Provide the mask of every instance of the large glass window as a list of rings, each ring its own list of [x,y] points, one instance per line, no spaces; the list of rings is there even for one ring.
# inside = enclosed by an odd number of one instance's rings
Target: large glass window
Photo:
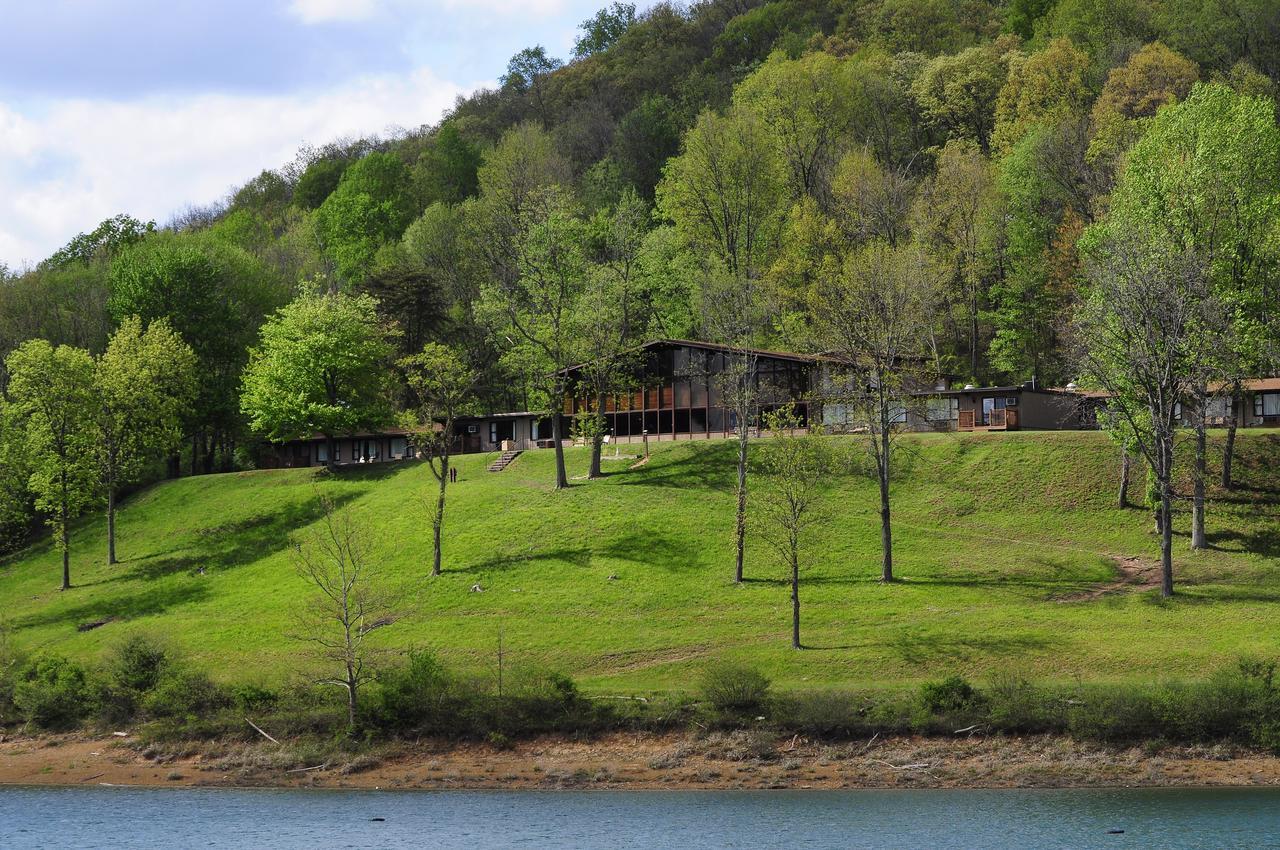
[[[1280,416],[1280,393],[1266,393],[1261,394],[1262,404],[1262,416]]]
[[[327,441],[321,441],[317,446],[317,461],[320,463],[328,463],[328,445]]]

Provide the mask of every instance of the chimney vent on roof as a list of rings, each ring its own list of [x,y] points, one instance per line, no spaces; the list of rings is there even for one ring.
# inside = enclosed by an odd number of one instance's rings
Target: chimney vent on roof
[[[964,390],[972,390],[977,389],[975,385],[971,383],[967,383],[964,387]]]

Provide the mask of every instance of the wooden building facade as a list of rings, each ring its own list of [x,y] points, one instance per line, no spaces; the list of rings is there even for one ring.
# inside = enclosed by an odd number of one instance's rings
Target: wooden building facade
[[[726,395],[726,372],[733,368],[735,360],[747,356],[754,365],[753,381],[756,389],[758,415],[792,403],[802,422],[807,422],[810,412],[810,389],[817,358],[790,353],[753,349],[743,351],[711,343],[665,338],[642,345],[626,391],[605,396],[601,407],[608,433],[614,441],[628,442],[646,438],[658,440],[727,437],[737,428],[737,415]],[[566,370],[571,384],[561,412],[568,417],[595,410],[600,400],[592,397],[581,384],[581,366]]]

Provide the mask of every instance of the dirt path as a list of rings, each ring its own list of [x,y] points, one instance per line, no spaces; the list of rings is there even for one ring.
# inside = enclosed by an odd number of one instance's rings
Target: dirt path
[[[766,737],[741,732],[706,736],[614,734],[588,742],[551,738],[522,742],[505,749],[482,744],[417,743],[311,765],[306,746],[258,744],[206,744],[170,751],[136,751],[127,741],[78,737],[22,738],[0,742],[0,784],[190,786],[250,786],[455,789],[482,788],[773,788],[1217,786],[1280,786],[1280,758],[1220,748],[1170,748],[1153,754],[1137,749],[1108,749],[1052,737],[927,739],[908,738],[836,743]]]
[[[1119,574],[1116,580],[1096,586],[1090,589],[1058,598],[1059,602],[1093,601],[1108,595],[1128,590],[1147,590],[1160,587],[1161,581],[1161,572],[1159,564],[1141,558],[1130,556],[1107,555],[1115,564]]]

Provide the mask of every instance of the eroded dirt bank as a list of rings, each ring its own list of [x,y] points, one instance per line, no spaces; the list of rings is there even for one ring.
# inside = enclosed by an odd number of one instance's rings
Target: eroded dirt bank
[[[313,744],[204,744],[143,748],[126,738],[73,736],[11,737],[0,741],[0,784],[313,787],[461,789],[520,788],[947,788],[1280,785],[1280,758],[1225,747],[1145,749],[1111,749],[1052,737],[930,739],[908,738],[832,743],[741,733],[698,735],[613,734],[588,741],[542,738],[499,748],[485,744],[424,742],[389,746],[357,754],[328,754]]]

